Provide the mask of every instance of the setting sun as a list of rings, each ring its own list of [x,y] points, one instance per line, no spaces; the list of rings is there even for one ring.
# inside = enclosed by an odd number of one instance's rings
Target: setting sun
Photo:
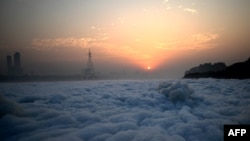
[[[0,44],[0,76],[8,75],[8,70],[6,57],[16,51],[22,54],[23,73],[29,75],[37,74],[42,75],[74,75],[82,73],[86,68],[88,60],[88,52],[90,48],[93,55],[91,59],[95,67],[96,73],[100,72],[101,77],[106,78],[113,77],[117,78],[124,77],[143,77],[144,73],[159,78],[165,77],[178,78],[182,77],[187,69],[197,64],[222,61],[227,64],[231,64],[249,58],[250,50],[249,34],[250,28],[249,24],[250,0],[241,0],[240,2],[233,0],[199,0],[102,0],[92,0],[86,1],[82,0],[47,0],[43,1],[21,0],[0,0],[0,35],[1,39]],[[113,72],[118,75],[112,75]],[[8,69],[12,70],[12,66]]]

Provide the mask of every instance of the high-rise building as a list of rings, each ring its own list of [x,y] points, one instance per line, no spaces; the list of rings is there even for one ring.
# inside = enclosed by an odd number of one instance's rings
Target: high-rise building
[[[87,64],[85,69],[84,72],[84,79],[91,80],[96,79],[97,78],[95,72],[94,65],[92,61],[92,55],[90,50],[89,48],[88,59]]]
[[[8,55],[6,58],[7,58],[7,74],[13,76],[18,76],[23,75],[23,71],[21,65],[21,54],[19,52],[15,52],[14,57],[14,66],[12,66],[12,57]]]
[[[14,67],[17,68],[21,68],[21,56],[19,52],[15,52],[14,57]]]
[[[12,58],[9,54],[6,58],[7,60],[7,73],[8,75],[12,75],[13,73],[12,62]]]

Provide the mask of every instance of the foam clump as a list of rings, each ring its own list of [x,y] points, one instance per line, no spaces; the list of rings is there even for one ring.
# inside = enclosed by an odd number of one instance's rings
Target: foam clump
[[[18,104],[10,100],[5,98],[5,97],[0,94],[0,118],[8,114],[17,116],[18,115],[20,114],[21,108]]]
[[[159,88],[158,88],[160,93],[164,95],[168,98],[173,102],[183,102],[187,100],[194,91],[190,88],[189,87],[187,84],[184,84],[178,81],[178,82],[173,83],[169,82],[163,82],[159,84]]]

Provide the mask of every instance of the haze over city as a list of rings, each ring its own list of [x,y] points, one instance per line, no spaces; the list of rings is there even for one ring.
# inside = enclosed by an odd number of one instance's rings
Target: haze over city
[[[88,0],[1,0],[0,5],[0,74],[3,75],[7,74],[6,61],[6,55],[12,55],[17,51],[21,53],[21,61],[24,74],[49,75],[79,75],[85,67],[88,59],[88,52],[90,47],[92,54],[92,59],[97,73],[103,75],[118,75],[115,77],[127,77],[132,78],[141,74],[149,74],[154,78],[181,78],[186,70],[196,65],[207,62],[224,62],[228,65],[248,59],[250,54],[250,13],[249,0],[180,0]]]

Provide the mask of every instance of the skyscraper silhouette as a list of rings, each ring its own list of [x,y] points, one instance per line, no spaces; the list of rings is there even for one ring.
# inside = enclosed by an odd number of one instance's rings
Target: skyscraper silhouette
[[[19,52],[15,52],[14,57],[14,66],[12,66],[12,58],[9,54],[6,58],[7,60],[7,74],[10,76],[18,76],[23,75],[23,71],[21,65],[21,54]]]
[[[87,64],[85,69],[84,72],[84,79],[91,80],[96,79],[97,78],[95,72],[94,65],[92,61],[92,56],[91,51],[89,48],[88,59]]]
[[[14,67],[17,68],[21,68],[21,57],[19,52],[15,52],[14,57]]]
[[[19,52],[15,52],[14,57],[14,71],[15,75],[22,75],[23,73],[21,66],[21,54]]]
[[[6,58],[7,60],[7,75],[9,75],[9,76],[13,74],[12,62],[12,58],[9,54]]]

